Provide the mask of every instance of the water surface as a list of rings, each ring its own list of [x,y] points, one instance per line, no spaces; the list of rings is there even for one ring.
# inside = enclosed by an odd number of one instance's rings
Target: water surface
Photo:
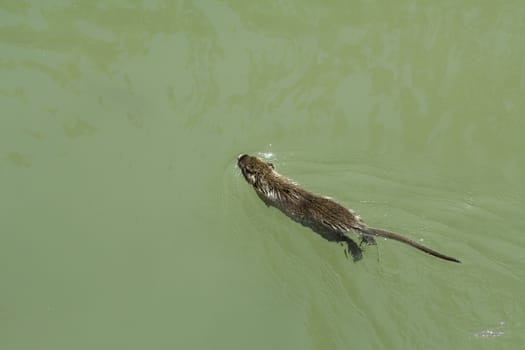
[[[56,1],[39,4],[9,1],[0,6],[0,101],[2,108],[0,135],[0,276],[0,347],[4,349],[433,349],[520,349],[525,341],[524,330],[525,167],[522,153],[525,105],[525,5],[518,1],[488,4],[468,2],[270,1],[262,3],[208,0],[192,2]],[[460,265],[441,261],[397,242],[381,240],[357,264],[346,258],[342,247],[328,242],[273,209],[266,208],[241,177],[234,161],[241,152],[270,157],[278,170],[310,190],[330,196],[356,210],[369,225],[399,232],[463,261]]]

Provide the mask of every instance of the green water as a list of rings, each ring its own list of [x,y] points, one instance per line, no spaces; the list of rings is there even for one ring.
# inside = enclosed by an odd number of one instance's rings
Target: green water
[[[0,280],[0,349],[521,349],[525,341],[525,218],[525,138],[525,6],[524,2],[424,1],[200,1],[5,1],[0,4]],[[357,264],[346,258],[341,246],[327,241],[273,209],[267,209],[241,177],[235,163],[237,155],[245,152],[270,158],[278,170],[310,190],[333,197],[356,210],[369,225],[402,233],[463,261],[460,265],[439,260],[396,242],[379,240]]]

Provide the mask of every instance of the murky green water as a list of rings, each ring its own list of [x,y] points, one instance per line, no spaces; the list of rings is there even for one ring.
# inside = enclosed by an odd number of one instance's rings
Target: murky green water
[[[4,1],[0,6],[0,195],[0,349],[520,349],[525,341],[525,237],[525,175],[523,131],[525,127],[525,5],[519,1],[494,2],[344,1],[327,3],[322,1],[195,1],[52,1],[42,2]],[[399,232],[464,261],[461,265],[444,262],[396,242],[380,240],[377,247],[367,247],[362,261],[353,264],[339,245],[330,243],[273,209],[267,209],[241,177],[234,161],[240,152],[270,156],[279,171],[309,189],[335,198],[356,210],[369,225]]]

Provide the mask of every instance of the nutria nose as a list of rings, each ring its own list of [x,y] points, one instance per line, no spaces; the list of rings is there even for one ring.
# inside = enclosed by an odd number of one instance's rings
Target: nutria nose
[[[243,158],[249,155],[245,154],[240,154],[237,158],[239,162],[242,158]]]

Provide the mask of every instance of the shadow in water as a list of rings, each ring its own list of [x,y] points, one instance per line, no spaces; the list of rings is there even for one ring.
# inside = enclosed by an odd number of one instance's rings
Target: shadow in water
[[[353,231],[340,232],[324,228],[321,228],[316,225],[311,225],[307,223],[300,222],[303,226],[307,227],[316,233],[326,240],[330,242],[336,242],[341,244],[345,248],[344,252],[346,257],[350,254],[354,262],[360,261],[363,257],[363,250],[361,247],[363,244],[368,245],[376,245],[376,241],[373,237],[364,235],[359,235],[360,243],[358,244],[352,239],[346,235]]]

